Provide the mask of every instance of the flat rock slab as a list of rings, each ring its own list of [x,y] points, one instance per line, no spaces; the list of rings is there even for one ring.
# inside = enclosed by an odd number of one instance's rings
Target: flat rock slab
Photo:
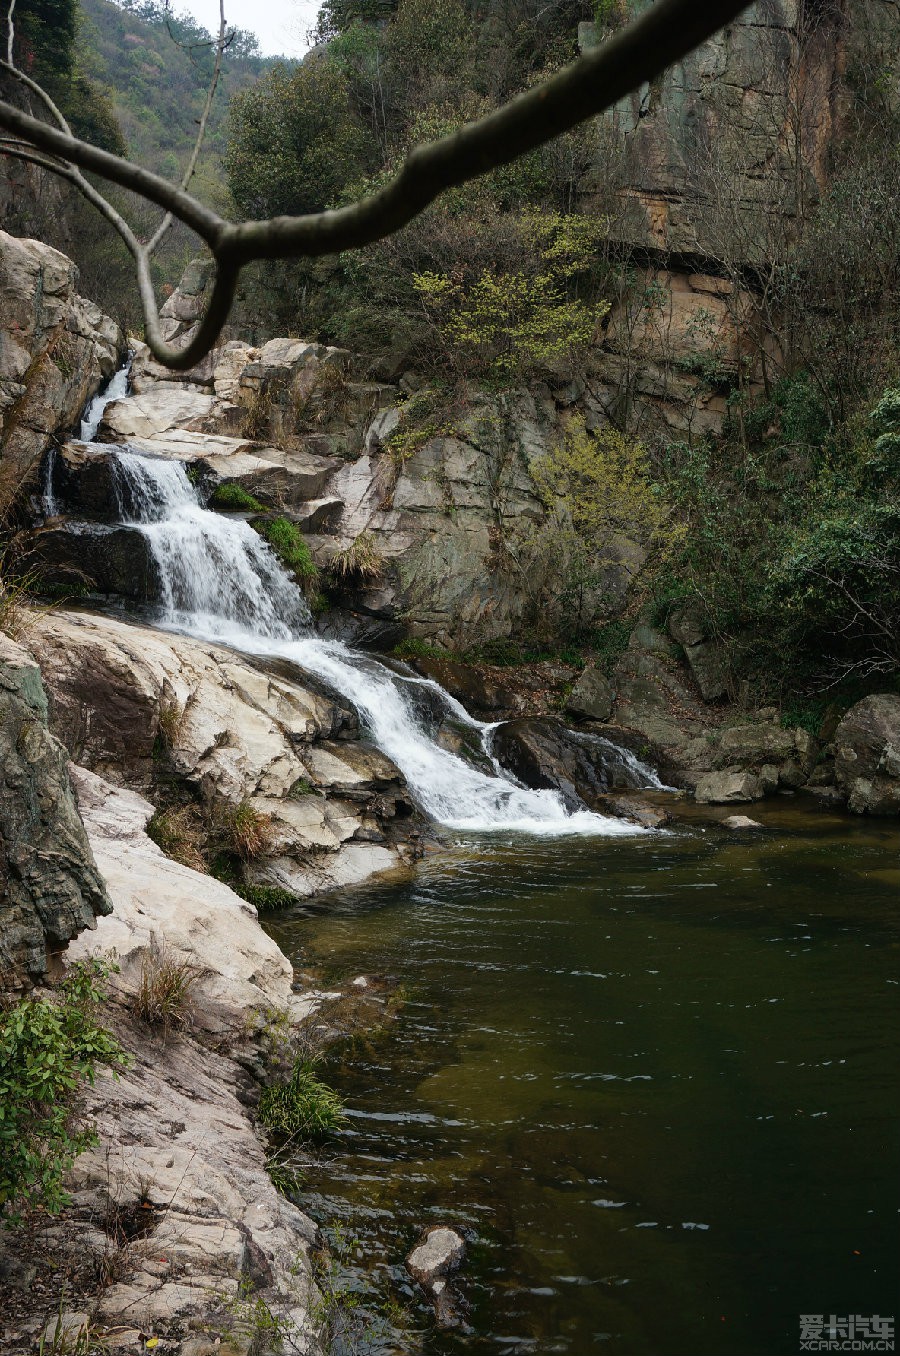
[[[733,815],[725,818],[722,822],[723,826],[736,831],[760,829],[764,827],[761,823],[747,816],[741,815]]]

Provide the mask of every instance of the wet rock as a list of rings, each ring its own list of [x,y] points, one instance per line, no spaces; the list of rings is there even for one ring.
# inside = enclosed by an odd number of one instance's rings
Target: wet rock
[[[733,815],[727,817],[721,821],[723,826],[731,830],[738,831],[760,829],[764,827],[761,823],[747,816],[741,815]]]
[[[603,738],[570,730],[553,717],[528,717],[505,722],[493,734],[492,750],[501,765],[528,787],[558,790],[569,810],[604,807],[609,790],[634,789],[638,783],[629,761],[615,745]]]
[[[695,800],[701,804],[723,804],[735,802],[747,802],[762,799],[765,794],[764,784],[760,776],[739,768],[727,768],[723,770],[706,774],[699,778],[695,792]]]
[[[477,667],[435,657],[415,658],[412,663],[418,673],[437,682],[469,711],[507,711],[515,707],[515,697],[511,691],[486,676]]]
[[[855,813],[891,815],[900,813],[900,696],[893,694],[873,694],[855,704],[846,714],[838,725],[834,735],[835,753],[834,773],[836,785],[847,798],[849,809]]]
[[[578,718],[604,722],[610,719],[615,701],[615,691],[608,679],[595,668],[588,667],[582,673],[574,685],[566,703],[566,712]]]
[[[117,523],[121,517],[112,458],[109,452],[81,442],[69,442],[59,449],[52,462],[52,490],[61,512],[82,520]]]
[[[48,729],[48,705],[40,671],[31,655],[0,633],[0,987],[23,987],[44,977],[50,952],[57,951],[80,932],[95,927],[95,916],[109,913],[111,905],[82,823],[68,773],[66,751]]]
[[[27,542],[22,542],[17,564],[22,573],[35,572],[40,587],[63,592],[69,590],[77,597],[87,591],[124,598],[141,603],[155,600],[158,595],[158,574],[145,537],[134,528],[108,526],[102,523],[84,523],[56,518],[27,536]]]
[[[663,827],[671,821],[672,817],[669,811],[637,797],[621,795],[621,796],[607,797],[598,802],[597,808],[602,808],[616,817],[628,820],[642,827],[651,829]]]
[[[52,725],[76,760],[103,775],[152,789],[160,765],[197,800],[236,806],[248,801],[266,826],[268,849],[247,868],[253,884],[277,885],[303,896],[332,884],[348,884],[399,865],[397,840],[405,840],[412,809],[401,773],[382,753],[355,740],[335,737],[349,734],[347,712],[314,686],[306,686],[298,669],[292,681],[262,669],[238,655],[204,643],[97,616],[57,613],[39,619],[33,637],[52,697]],[[382,841],[359,839],[359,831],[375,830]]]
[[[407,1257],[406,1266],[412,1276],[426,1289],[431,1288],[435,1282],[455,1274],[465,1257],[466,1245],[461,1235],[449,1227],[437,1226],[426,1231],[420,1241]]]

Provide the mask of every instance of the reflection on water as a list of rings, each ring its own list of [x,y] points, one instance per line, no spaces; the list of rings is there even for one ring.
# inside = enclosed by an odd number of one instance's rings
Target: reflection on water
[[[298,963],[320,965],[331,975],[390,974],[413,996],[389,1034],[329,1072],[352,1111],[346,1129],[308,1177],[304,1204],[322,1221],[344,1216],[372,1265],[401,1280],[403,1256],[423,1225],[442,1220],[467,1227],[475,1241],[465,1275],[475,1332],[467,1338],[428,1335],[426,1351],[506,1354],[603,1351],[618,1356],[775,1356],[799,1351],[799,1313],[894,1314],[898,1247],[896,1120],[898,1051],[897,825],[839,822],[775,807],[765,834],[750,841],[700,826],[655,839],[470,846],[425,863],[414,883],[343,894],[272,929]]]

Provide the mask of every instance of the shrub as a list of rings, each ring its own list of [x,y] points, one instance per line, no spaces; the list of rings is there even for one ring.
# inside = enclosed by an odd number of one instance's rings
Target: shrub
[[[299,1059],[294,1063],[290,1078],[265,1087],[260,1098],[259,1115],[263,1124],[276,1134],[314,1140],[323,1138],[337,1129],[345,1115],[338,1094],[315,1076],[313,1063]]]
[[[305,588],[313,589],[318,584],[319,572],[313,560],[307,543],[298,527],[285,517],[277,517],[257,524],[257,528],[268,542],[284,565],[290,569]]]
[[[0,1014],[0,1211],[36,1203],[54,1213],[69,1201],[61,1182],[77,1155],[98,1142],[94,1129],[77,1118],[76,1099],[80,1086],[93,1082],[99,1065],[114,1068],[127,1060],[118,1042],[97,1021],[96,1012],[104,996],[102,982],[108,970],[97,961],[72,966],[58,990],[42,997],[29,996]]]
[[[178,958],[164,945],[154,940],[142,963],[140,986],[133,1000],[133,1010],[148,1026],[160,1029],[165,1041],[172,1030],[186,1025],[189,1021],[192,1007],[191,988],[202,972],[199,966]]]

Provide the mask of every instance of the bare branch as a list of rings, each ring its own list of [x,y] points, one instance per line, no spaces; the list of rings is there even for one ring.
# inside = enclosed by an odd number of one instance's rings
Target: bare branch
[[[13,65],[14,32],[14,13],[16,4],[16,0],[9,0],[7,15],[7,26],[8,30],[7,39],[7,59],[10,66]]]
[[[140,287],[150,348],[159,361],[176,370],[189,369],[209,351],[226,321],[240,269],[253,259],[319,256],[368,245],[402,228],[443,192],[511,161],[615,104],[637,86],[654,79],[746,9],[746,0],[723,0],[701,5],[694,0],[657,0],[647,11],[601,46],[491,114],[438,141],[412,150],[396,179],[373,196],[344,208],[310,215],[232,224],[159,176],[0,102],[0,126],[31,142],[39,150],[97,174],[152,201],[183,221],[209,246],[217,265],[217,276],[207,311],[193,340],[182,350],[163,343],[146,260],[138,258]]]

